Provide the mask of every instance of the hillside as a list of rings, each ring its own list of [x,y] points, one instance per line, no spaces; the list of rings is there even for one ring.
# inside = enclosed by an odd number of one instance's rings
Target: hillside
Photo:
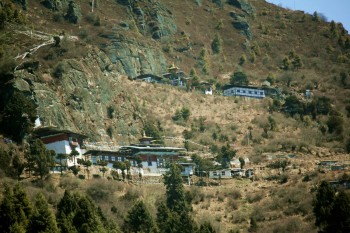
[[[66,12],[69,4],[64,1],[60,6],[50,5],[48,1],[35,1],[28,3],[26,9],[20,11],[27,22],[22,26],[6,22],[3,32],[3,46],[13,56],[24,53],[56,35],[61,35],[61,42],[40,47],[29,56],[16,58],[16,78],[7,84],[31,95],[38,105],[37,112],[44,124],[77,130],[89,135],[92,140],[127,141],[126,137],[119,139],[119,135],[126,135],[128,130],[133,136],[140,135],[142,126],[138,120],[132,119],[131,114],[151,94],[149,101],[143,107],[142,116],[158,114],[152,106],[158,106],[167,112],[159,119],[165,129],[178,128],[177,134],[187,127],[179,127],[170,120],[171,115],[177,108],[197,106],[191,118],[203,116],[210,123],[225,127],[228,123],[218,115],[226,116],[232,114],[243,122],[238,131],[245,131],[262,101],[250,101],[242,107],[245,111],[234,111],[228,107],[222,97],[191,97],[198,95],[193,92],[189,94],[170,89],[173,101],[164,102],[161,97],[165,86],[148,90],[147,97],[138,92],[132,93],[135,84],[119,77],[124,75],[133,78],[141,74],[154,74],[160,76],[167,71],[167,67],[174,63],[188,75],[213,83],[219,93],[222,86],[229,83],[229,75],[236,71],[242,71],[246,73],[251,84],[259,86],[268,78],[276,86],[282,89],[284,94],[303,93],[307,89],[311,89],[315,97],[322,96],[329,98],[336,111],[343,116],[345,130],[349,127],[346,120],[348,101],[344,96],[349,96],[348,89],[349,75],[349,36],[341,24],[329,24],[313,16],[280,8],[262,1],[174,1],[170,3],[162,1],[140,1],[134,2],[112,1],[97,1],[93,11],[89,2],[76,3],[72,9],[76,9],[77,22],[70,22]],[[108,109],[118,109],[118,119],[108,117]],[[211,116],[211,106],[206,106],[208,101],[214,103],[217,108]],[[218,37],[218,50],[212,49],[212,41]],[[296,58],[300,59],[300,67],[294,65]],[[324,117],[319,117],[318,124],[325,123]],[[108,128],[111,135],[111,140],[106,133]]]
[[[89,144],[98,143],[121,146],[137,142],[144,133],[157,139],[166,146],[186,147],[188,155],[225,161],[222,157],[225,152],[238,158],[249,158],[252,167],[258,171],[252,179],[207,180],[209,184],[221,186],[185,186],[192,200],[193,218],[199,224],[210,222],[217,232],[251,232],[252,222],[257,221],[259,232],[316,232],[312,204],[315,188],[322,179],[350,182],[345,170],[325,172],[316,165],[321,160],[340,161],[348,169],[348,156],[350,152],[350,36],[340,23],[324,21],[317,13],[311,15],[278,7],[261,0],[112,0],[76,1],[35,0],[31,1],[13,0],[0,0],[0,168],[1,186],[17,182],[6,177],[6,160],[12,170],[14,157],[24,164],[35,121],[39,117],[42,126],[51,126],[87,135]],[[55,209],[65,190],[88,196],[100,207],[105,215],[121,227],[130,208],[138,200],[144,200],[152,216],[156,216],[158,200],[164,200],[165,187],[159,183],[145,185],[134,180],[130,183],[114,181],[112,172],[103,175],[98,165],[90,172],[102,178],[81,180],[71,174],[49,176],[44,182],[29,176],[27,171],[17,175],[32,201],[37,192],[43,192],[51,207]],[[249,86],[260,87],[267,80],[273,89],[281,92],[280,96],[257,99],[223,95],[224,90],[237,74],[246,75]],[[148,83],[138,80],[139,76],[163,77],[172,65],[180,68],[189,84],[186,88],[171,85],[169,80],[161,79],[166,83]],[[273,167],[277,157],[288,158],[288,168]],[[204,86],[210,84],[214,95],[204,95]],[[84,178],[90,171],[83,169],[80,173]],[[307,98],[305,90],[310,90],[312,95]],[[200,179],[194,175],[195,183]]]

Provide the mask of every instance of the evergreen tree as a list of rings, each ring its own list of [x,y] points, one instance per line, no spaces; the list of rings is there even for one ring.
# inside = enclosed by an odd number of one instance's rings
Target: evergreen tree
[[[327,232],[337,233],[350,232],[350,196],[343,191],[340,191],[336,197],[331,214],[328,225],[326,229]]]
[[[77,159],[76,161],[76,156],[79,156],[79,153],[75,148],[74,146],[70,154],[69,155],[70,158],[73,158],[73,163],[75,168],[76,167]]]
[[[63,169],[63,167],[66,167],[66,162],[64,163],[62,163],[62,160],[64,160],[68,158],[67,154],[61,153],[60,153],[56,155],[56,157],[59,161],[60,167],[61,176],[62,175]]]
[[[52,151],[48,151],[43,143],[40,139],[37,139],[31,143],[30,148],[30,152],[32,156],[32,158],[35,164],[34,168],[35,173],[37,173],[40,177],[42,179],[47,175],[49,174],[50,168],[54,163],[54,152]]]
[[[222,41],[218,33],[216,33],[214,38],[211,44],[211,47],[214,54],[219,54],[221,52],[222,48]]]
[[[57,209],[57,222],[60,229],[62,233],[73,233],[77,232],[77,231],[73,225],[72,220],[78,208],[77,198],[78,197],[73,195],[68,191],[66,190],[63,197],[62,198],[58,204]]]
[[[157,222],[161,233],[170,232],[177,233],[175,232],[190,233],[194,232],[198,229],[190,214],[192,210],[190,203],[189,198],[186,198],[182,183],[181,170],[177,164],[171,164],[170,169],[171,170],[164,175],[164,183],[166,187],[166,205],[162,203],[158,206]]]
[[[315,215],[316,219],[315,225],[319,228],[319,233],[335,233],[350,232],[350,196],[343,191],[341,191],[336,195],[332,187],[324,180],[320,185],[317,191],[316,196],[313,203],[313,211]]]
[[[235,85],[241,86],[245,86],[249,84],[249,82],[247,76],[244,72],[238,71],[240,72],[236,72],[232,75],[231,76],[230,80],[230,84]]]
[[[8,176],[10,175],[10,169],[11,159],[11,155],[8,151],[3,149],[4,148],[0,148],[0,171],[1,171]]]
[[[20,92],[15,92],[7,102],[2,113],[1,127],[4,132],[13,139],[19,143],[24,137],[24,136],[32,131],[36,117],[36,107],[33,101]]]
[[[166,199],[167,207],[172,211],[176,211],[174,212],[180,213],[183,211],[189,211],[190,209],[187,202],[186,201],[185,194],[183,186],[182,181],[181,171],[179,165],[173,163],[170,167],[170,171],[164,175],[164,183],[166,187]]]
[[[137,233],[138,232],[149,233],[154,232],[155,228],[155,225],[152,216],[143,202],[144,201],[138,201],[131,209],[128,213],[124,223],[124,232],[133,232]]]
[[[35,200],[35,204],[33,214],[30,219],[29,227],[28,228],[27,232],[30,233],[44,232],[51,233],[58,233],[59,231],[57,225],[55,216],[52,211],[49,207],[47,201],[42,193],[40,193],[36,196]]]
[[[316,219],[315,225],[320,228],[320,232],[324,232],[323,230],[327,228],[328,224],[328,220],[332,217],[331,215],[334,202],[335,198],[335,193],[333,189],[329,184],[328,182],[324,181],[323,180],[317,190],[316,197],[313,202],[313,211],[315,215]]]
[[[16,232],[16,231],[20,232],[25,230],[32,212],[32,208],[28,198],[22,187],[18,183],[13,189],[7,185],[5,186],[4,195],[3,199],[0,205],[0,232]]]
[[[20,181],[20,177],[23,172],[23,171],[25,167],[25,162],[21,159],[19,154],[17,153],[15,153],[12,157],[12,168],[14,177],[16,177],[18,181],[19,179]]]
[[[125,171],[126,167],[125,163],[118,161],[117,161],[113,163],[113,168],[118,169],[120,169],[122,173],[123,180],[125,180]]]
[[[15,210],[15,202],[12,188],[6,185],[3,194],[4,196],[0,206],[0,232],[4,232],[5,233],[10,232],[10,227],[17,222],[17,214]]]
[[[80,197],[78,203],[79,208],[77,210],[74,217],[73,218],[73,224],[78,231],[79,232],[97,232],[102,233],[106,232],[106,231],[102,224],[96,209],[94,205],[91,201],[91,200],[86,197]]]
[[[216,233],[216,231],[213,227],[209,222],[204,222],[206,223],[201,224],[199,229],[198,232],[199,233]]]

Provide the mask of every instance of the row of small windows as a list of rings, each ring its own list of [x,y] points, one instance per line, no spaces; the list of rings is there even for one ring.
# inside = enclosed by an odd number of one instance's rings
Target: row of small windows
[[[264,95],[264,92],[262,91],[252,91],[240,90],[236,90],[236,93],[240,93],[247,94],[245,93],[249,94],[262,95]],[[234,94],[234,90],[231,90],[231,94]]]
[[[213,174],[214,176],[218,176],[220,173],[220,172],[218,172],[214,171]],[[225,175],[225,171],[222,171],[221,170],[221,175]]]
[[[119,162],[124,161],[127,160],[123,157],[121,157],[109,156],[111,157],[107,156],[100,156],[100,158],[99,156],[100,160],[108,161],[112,160],[110,161],[121,161]]]

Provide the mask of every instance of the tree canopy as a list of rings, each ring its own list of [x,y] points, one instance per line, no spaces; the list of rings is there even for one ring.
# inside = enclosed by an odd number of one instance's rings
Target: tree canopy
[[[244,72],[238,71],[239,72],[234,72],[233,76],[232,74],[230,80],[230,84],[238,86],[245,86],[249,84],[249,81],[247,76]]]

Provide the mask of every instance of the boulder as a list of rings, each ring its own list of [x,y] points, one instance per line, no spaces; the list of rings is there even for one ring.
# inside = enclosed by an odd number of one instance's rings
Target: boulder
[[[242,10],[246,13],[250,15],[254,13],[255,11],[255,10],[251,4],[249,4],[247,0],[227,0],[228,4],[232,5]]]
[[[53,11],[63,11],[68,5],[68,4],[67,0],[45,0],[41,2],[45,7]]]
[[[250,41],[252,38],[252,34],[250,30],[250,26],[248,22],[245,17],[238,14],[234,12],[230,12],[230,16],[233,18],[233,22],[232,23],[234,27],[235,28],[241,31],[241,33],[247,37]]]

